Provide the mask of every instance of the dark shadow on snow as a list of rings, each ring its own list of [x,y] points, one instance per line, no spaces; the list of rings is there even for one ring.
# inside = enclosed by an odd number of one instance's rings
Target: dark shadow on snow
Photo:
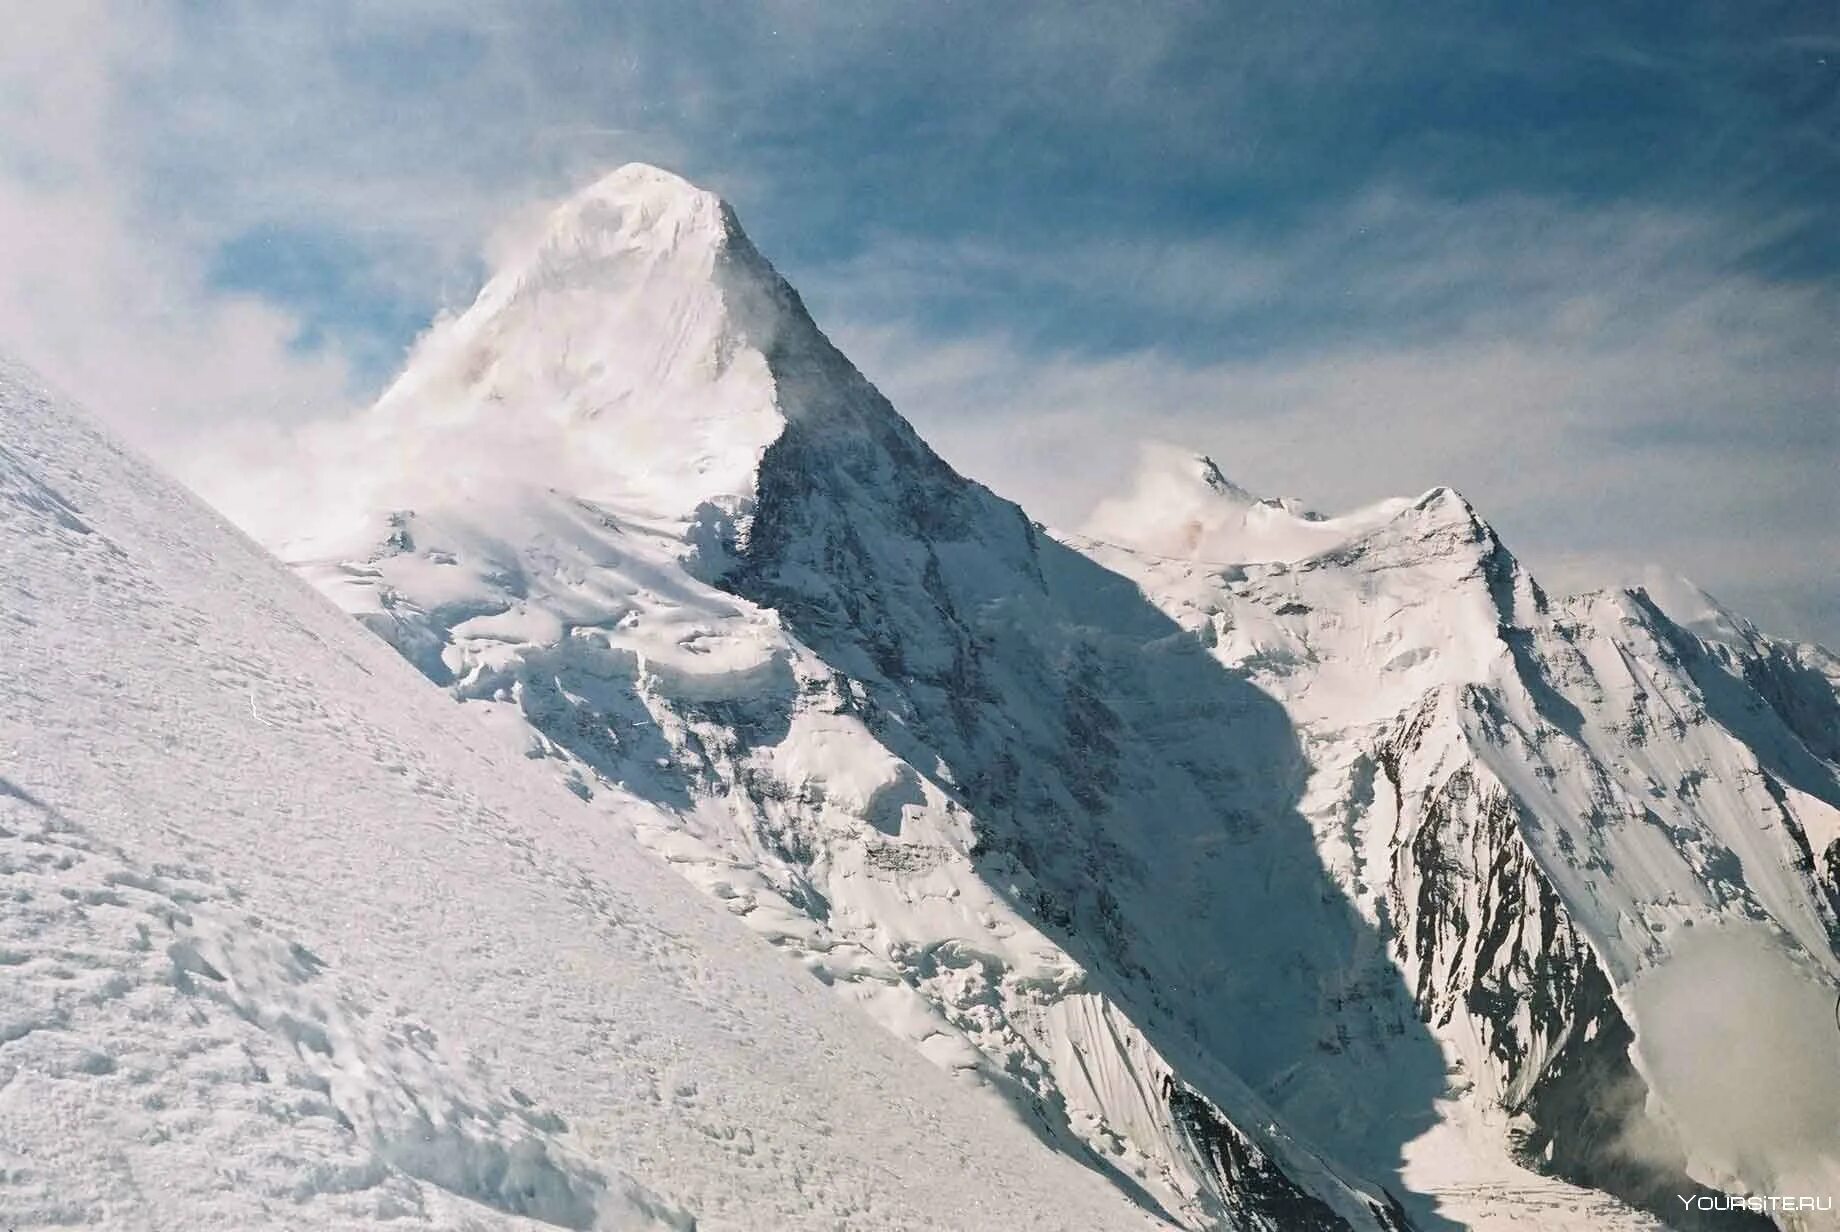
[[[1243,1079],[1297,1130],[1359,1176],[1402,1194],[1401,1148],[1432,1125],[1446,1067],[1378,933],[1354,910],[1323,865],[1298,801],[1308,772],[1295,729],[1278,702],[1219,663],[1126,579],[1040,533],[1017,508],[954,473],[812,327],[782,330],[770,357],[789,424],[762,460],[754,518],[746,541],[725,546],[735,564],[719,584],[780,613],[791,633],[867,691],[861,715],[886,745],[961,802],[976,820],[978,863],[992,886],[1086,967],[1097,990],[1121,1007],[1186,1081],[1161,1094],[1200,1158],[1245,1193],[1245,1210],[1293,1228],[1340,1223],[1287,1178],[1248,1173],[1236,1128],[1195,1112],[1204,1106],[1227,1110],[1242,1128],[1258,1128],[1258,1108],[1236,1084]],[[781,282],[777,319],[804,318],[795,295]],[[1425,1230],[1455,1226],[1434,1215],[1415,1216]]]

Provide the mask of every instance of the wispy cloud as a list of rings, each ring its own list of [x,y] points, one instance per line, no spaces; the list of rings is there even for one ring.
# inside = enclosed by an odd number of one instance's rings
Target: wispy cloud
[[[124,166],[115,142],[122,80],[173,53],[160,24],[139,22],[140,9],[75,4],[21,7],[9,14],[9,36],[0,49],[0,262],[0,341],[124,426],[158,423],[201,433],[231,416],[300,417],[343,403],[348,371],[335,350],[303,355],[292,346],[297,324],[286,307],[251,295],[222,294],[208,285],[201,251],[148,226],[131,166]]]
[[[170,462],[196,467],[225,425],[293,421],[365,401],[430,314],[470,298],[494,230],[527,207],[630,157],[665,162],[722,191],[851,352],[962,466],[1064,523],[1125,478],[1139,435],[1208,447],[1248,484],[1337,506],[1444,481],[1462,485],[1538,565],[1588,581],[1652,559],[1689,573],[1784,627],[1840,640],[1833,588],[1833,361],[1840,244],[1822,223],[1840,179],[1832,34],[1794,7],[1690,5],[1655,19],[1630,11],[1491,13],[1456,4],[1403,12],[1258,4],[965,11],[948,5],[458,4],[434,0],[229,9],[176,3],[9,5],[0,63],[0,345],[33,361]]]
[[[1457,207],[1393,196],[1354,203],[1344,217],[1302,228],[1284,246],[1249,249],[1218,240],[1162,265],[1128,258],[1047,269],[1031,255],[897,248],[883,269],[872,251],[818,279],[845,346],[955,463],[1062,525],[1077,525],[1098,496],[1129,482],[1139,440],[1174,440],[1211,453],[1245,486],[1338,509],[1447,482],[1467,490],[1515,546],[1560,589],[1624,581],[1654,562],[1691,575],[1781,630],[1832,637],[1840,498],[1831,479],[1840,448],[1829,343],[1837,319],[1832,294],[1818,285],[1776,283],[1745,273],[1716,222],[1692,214],[1582,209],[1520,198]],[[889,286],[886,304],[925,303],[935,289],[995,319],[1014,309],[976,306],[980,286],[1017,303],[1066,293],[1152,313],[1173,301],[1260,336],[1262,345],[1077,348],[980,328],[955,334],[938,304],[917,317],[873,316],[873,305]],[[1293,320],[1274,335],[1258,314],[1276,296]],[[1178,285],[1146,285],[1137,274],[1146,267]]]
[[[368,398],[433,311],[471,297],[491,230],[544,190],[602,166],[607,135],[570,131],[549,142],[539,67],[515,47],[521,31],[476,8],[428,3],[212,11],[156,0],[131,6],[7,4],[8,37],[0,47],[0,345],[37,366],[137,441],[179,464],[220,432],[336,414]],[[600,72],[600,89],[618,91],[620,74]]]

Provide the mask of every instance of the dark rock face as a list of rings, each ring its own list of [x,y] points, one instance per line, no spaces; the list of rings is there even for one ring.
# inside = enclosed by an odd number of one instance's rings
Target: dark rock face
[[[1203,1096],[1171,1075],[1162,1084],[1161,1095],[1191,1149],[1207,1164],[1217,1181],[1218,1191],[1227,1196],[1226,1226],[1281,1229],[1287,1232],[1336,1232],[1349,1226],[1325,1204],[1299,1189]],[[1375,1204],[1374,1212],[1385,1229],[1409,1228],[1398,1208]]]

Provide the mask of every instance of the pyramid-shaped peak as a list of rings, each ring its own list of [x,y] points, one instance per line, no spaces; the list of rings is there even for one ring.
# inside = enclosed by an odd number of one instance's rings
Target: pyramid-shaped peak
[[[1194,456],[1193,463],[1198,469],[1202,483],[1209,489],[1215,492],[1238,500],[1249,501],[1253,499],[1250,493],[1231,481],[1211,456],[1204,453]]]
[[[739,230],[732,212],[720,197],[667,170],[643,163],[627,163],[576,192],[550,212],[541,247],[547,252],[568,251],[719,249]]]
[[[584,194],[616,195],[660,195],[678,197],[697,197],[712,195],[675,172],[650,164],[636,161],[624,164],[607,173],[583,190]]]
[[[438,508],[468,502],[478,490],[541,486],[664,519],[701,517],[704,505],[741,508],[753,499],[759,461],[789,421],[869,408],[886,419],[894,415],[818,330],[795,293],[749,242],[723,199],[660,167],[635,163],[620,167],[555,205],[519,247],[508,247],[471,308],[437,323],[418,343],[404,372],[381,399],[367,429],[373,440],[386,440],[392,508]]]
[[[719,196],[670,171],[650,164],[634,162],[619,167],[577,191],[566,204],[578,206],[597,205],[636,208],[661,213],[669,211],[698,212],[720,211],[724,203]]]

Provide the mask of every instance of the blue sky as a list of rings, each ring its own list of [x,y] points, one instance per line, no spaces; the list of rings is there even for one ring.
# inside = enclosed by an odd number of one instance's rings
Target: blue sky
[[[495,236],[536,206],[624,160],[653,160],[723,192],[825,326],[953,462],[1056,523],[1131,480],[1137,442],[1155,438],[1209,451],[1243,485],[1333,508],[1448,481],[1465,490],[1539,573],[1563,588],[1631,576],[1650,563],[1687,573],[1776,629],[1840,644],[1840,294],[1840,16],[1831,4],[1408,5],[534,4],[33,5],[6,0],[17,36],[0,54],[0,346],[30,358],[184,471],[217,435],[341,412],[374,394],[431,314],[470,299]]]

